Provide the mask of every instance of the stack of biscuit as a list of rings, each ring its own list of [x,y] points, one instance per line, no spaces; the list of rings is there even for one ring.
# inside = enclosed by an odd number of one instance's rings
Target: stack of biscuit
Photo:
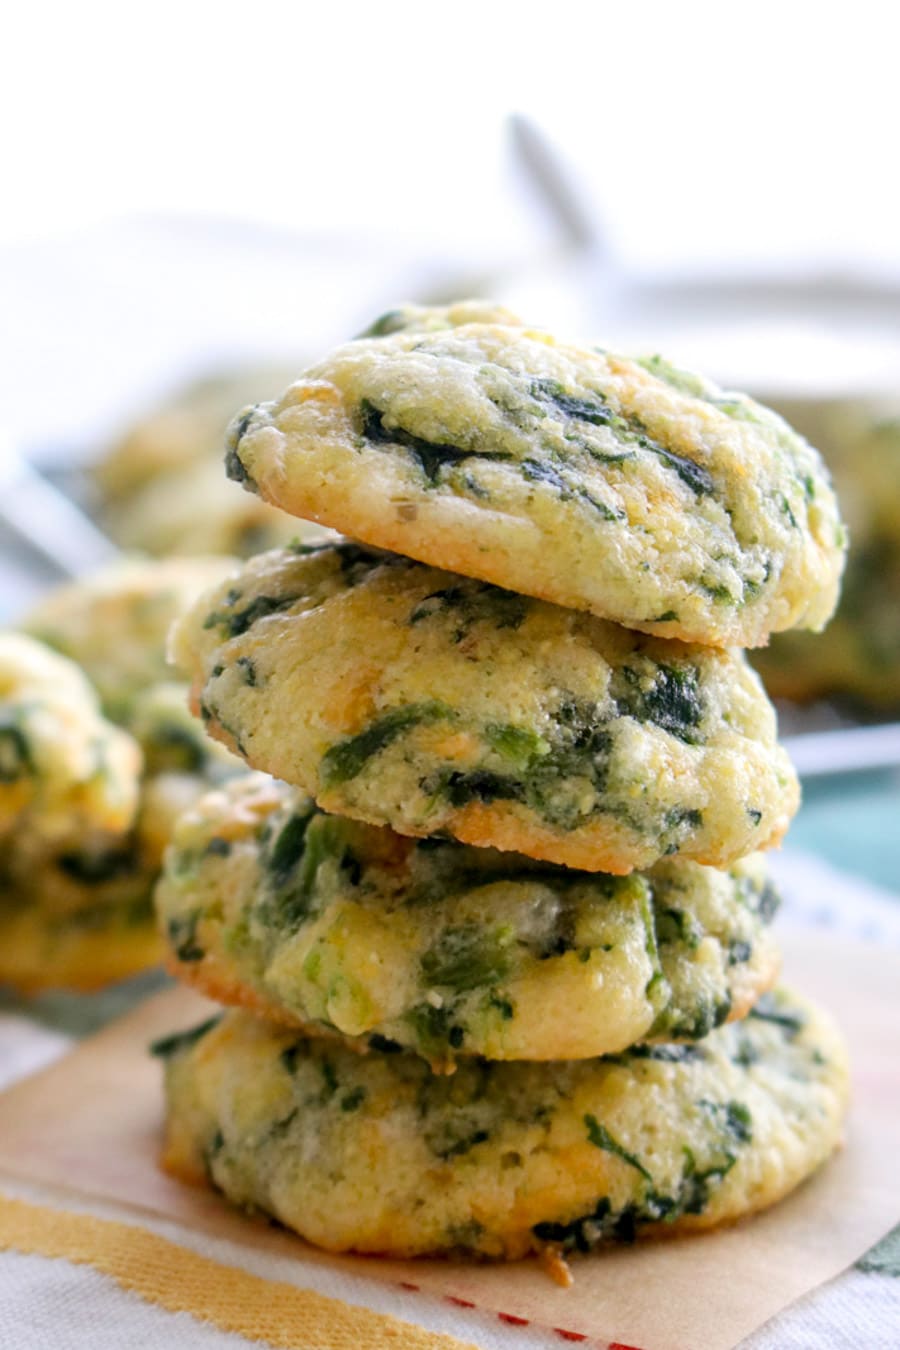
[[[227,472],[279,508],[337,529],[352,538],[267,552],[206,594],[174,630],[173,656],[192,676],[195,706],[212,734],[259,771],[209,795],[180,819],[156,901],[175,974],[233,1010],[158,1047],[167,1061],[167,1167],[270,1214],[323,1248],[403,1255],[449,1252],[509,1259],[540,1251],[558,1271],[567,1252],[725,1222],[770,1204],[802,1182],[837,1146],[848,1075],[842,1041],[824,1012],[774,985],[780,960],[769,927],[778,903],[761,852],[780,840],[798,804],[798,780],[777,741],[774,712],[739,647],[765,642],[771,630],[824,624],[836,600],[845,542],[835,500],[818,454],[768,410],[653,359],[642,363],[556,340],[487,305],[397,311],[308,371],[278,402],[247,409],[231,425]]]

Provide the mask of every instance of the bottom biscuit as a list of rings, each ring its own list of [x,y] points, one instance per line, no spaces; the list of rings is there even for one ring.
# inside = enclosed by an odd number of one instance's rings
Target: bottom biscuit
[[[237,1012],[156,1045],[165,1058],[168,1107],[164,1166],[185,1180],[211,1183],[237,1205],[263,1210],[320,1247],[399,1256],[450,1253],[512,1259],[540,1250],[587,1251],[600,1244],[726,1223],[771,1204],[793,1189],[825,1160],[839,1142],[847,1092],[847,1060],[842,1040],[825,1013],[783,990],[762,1000],[744,1022],[720,1028],[699,1044],[645,1046],[602,1059],[537,1064],[466,1061],[451,1078],[433,1074],[422,1060],[402,1052],[362,1055]]]

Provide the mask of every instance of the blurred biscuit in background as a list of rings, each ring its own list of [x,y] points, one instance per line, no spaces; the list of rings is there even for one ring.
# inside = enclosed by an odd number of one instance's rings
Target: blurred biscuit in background
[[[824,633],[816,637],[804,633],[775,634],[769,647],[753,653],[752,659],[772,696],[802,703],[835,697],[862,713],[900,709],[900,406],[860,401],[791,402],[778,405],[785,416],[820,448],[830,468],[851,536],[839,608]]]
[[[303,361],[290,365],[246,367],[187,384],[166,402],[137,420],[94,468],[93,478],[100,497],[100,517],[111,538],[124,549],[140,551],[154,556],[228,554],[242,557],[301,538],[321,538],[329,532],[320,527],[300,522],[244,492],[226,478],[223,466],[225,435],[229,421],[242,406],[275,396],[302,371]]]

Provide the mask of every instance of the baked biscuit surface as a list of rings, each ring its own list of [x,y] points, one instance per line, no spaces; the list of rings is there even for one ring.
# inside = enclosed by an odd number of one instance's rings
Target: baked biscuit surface
[[[153,877],[145,875],[131,884],[124,883],[113,892],[107,886],[93,905],[86,890],[80,907],[65,914],[52,913],[43,905],[44,895],[36,890],[43,882],[52,886],[58,877],[54,870],[54,860],[46,860],[33,879],[34,895],[8,893],[0,906],[0,985],[7,984],[25,996],[52,989],[66,989],[89,993],[136,974],[159,963],[162,948],[153,920],[151,897]]]
[[[834,608],[846,542],[836,503],[821,457],[779,417],[744,396],[728,394],[655,358],[645,363],[566,343],[512,322],[471,322],[465,305],[434,326],[419,312],[338,349],[292,384],[278,402],[247,409],[232,424],[226,462],[230,475],[277,506],[383,548],[616,621],[630,628],[706,645],[764,645],[770,633],[793,627],[822,628]]]
[[[841,602],[825,633],[819,638],[801,632],[778,635],[768,647],[753,654],[753,662],[771,695],[804,703],[821,698],[836,698],[863,712],[900,710],[900,539],[883,535],[867,539],[851,550],[843,584]]]
[[[0,979],[26,994],[52,988],[72,988],[87,993],[158,963],[164,955],[151,901],[166,849],[179,816],[194,803],[206,784],[196,772],[155,772],[142,780],[137,816],[130,828],[100,836],[85,834],[53,842],[21,831],[0,853]]]
[[[177,390],[163,403],[138,418],[94,468],[94,476],[104,497],[113,502],[123,501],[155,479],[180,470],[219,453],[225,428],[234,410],[250,398],[269,397],[291,376],[286,366],[276,365],[227,370],[196,380]]]
[[[386,1041],[418,1052],[440,1069],[471,1053],[494,1059],[577,1059],[615,1052],[643,1039],[700,1038],[730,1017],[741,1017],[777,974],[777,954],[766,927],[778,904],[758,856],[726,873],[679,861],[662,862],[651,873],[619,878],[537,864],[526,858],[437,840],[414,841],[383,829],[323,814],[305,796],[261,776],[249,776],[203,799],[179,821],[155,901],[174,973],[213,999],[249,1006],[277,1020],[384,1046]]]
[[[0,979],[26,992],[61,984],[87,989],[130,974],[158,959],[160,945],[152,922],[151,894],[162,853],[156,833],[144,830],[147,803],[142,798],[142,753],[133,738],[101,717],[96,696],[77,665],[20,633],[0,635]]]
[[[193,592],[229,571],[227,560],[206,560],[185,565],[127,563],[52,594],[32,619],[54,645],[78,657],[104,694],[106,710],[126,722],[127,732],[101,715],[98,697],[79,665],[28,635],[0,635],[0,979],[27,993],[56,986],[92,990],[157,962],[162,950],[153,916],[152,893],[176,816],[213,782],[243,769],[242,763],[204,734],[201,724],[188,713],[186,686],[157,680],[166,673],[165,638],[170,621]]]
[[[837,697],[863,710],[900,708],[900,416],[873,418],[871,408],[852,405],[846,409],[822,408],[824,448],[850,529],[851,541],[838,609],[820,641],[801,633],[779,635],[768,647],[754,654],[754,662],[772,696],[807,702],[820,698]]]
[[[136,696],[153,684],[174,679],[166,658],[167,635],[172,622],[203,590],[225,577],[235,564],[231,559],[211,557],[160,561],[127,559],[68,585],[55,589],[27,615],[22,625],[29,633],[79,664],[97,690],[109,715],[120,721],[128,721]]]
[[[78,667],[37,641],[18,633],[0,633],[0,837],[34,835],[46,841],[77,840],[82,843],[128,829],[137,809],[142,756],[134,740],[101,717],[96,696]]]
[[[312,539],[328,537],[329,530],[297,519],[246,493],[223,475],[220,445],[216,454],[173,472],[158,476],[110,512],[107,523],[111,535],[121,547],[164,558],[221,555],[242,557],[292,542],[295,538]]]
[[[174,654],[192,674],[195,700],[212,733],[256,766],[309,792],[323,809],[416,835],[447,833],[467,843],[507,849],[586,870],[626,873],[673,854],[719,866],[778,841],[797,805],[798,787],[787,757],[777,745],[774,715],[758,680],[739,653],[657,640],[594,618],[350,543],[263,555],[201,599],[173,632]]]
[[[566,1251],[727,1222],[776,1202],[819,1166],[838,1144],[847,1090],[846,1055],[839,1036],[824,1013],[781,992],[740,1023],[719,1029],[699,1045],[646,1047],[605,1059],[535,1065],[466,1062],[450,1077],[435,1076],[419,1058],[403,1054],[361,1056],[238,1013],[158,1048],[168,1056],[165,1164],[185,1179],[210,1182],[239,1205],[259,1207],[321,1247],[404,1256],[453,1251],[511,1260],[548,1246]]]

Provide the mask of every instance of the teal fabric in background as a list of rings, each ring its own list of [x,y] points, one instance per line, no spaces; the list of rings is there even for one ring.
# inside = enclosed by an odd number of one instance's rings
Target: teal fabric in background
[[[894,891],[900,904],[900,773],[880,771],[809,779],[803,783],[803,804],[787,835],[787,846],[818,854],[834,865]]]

